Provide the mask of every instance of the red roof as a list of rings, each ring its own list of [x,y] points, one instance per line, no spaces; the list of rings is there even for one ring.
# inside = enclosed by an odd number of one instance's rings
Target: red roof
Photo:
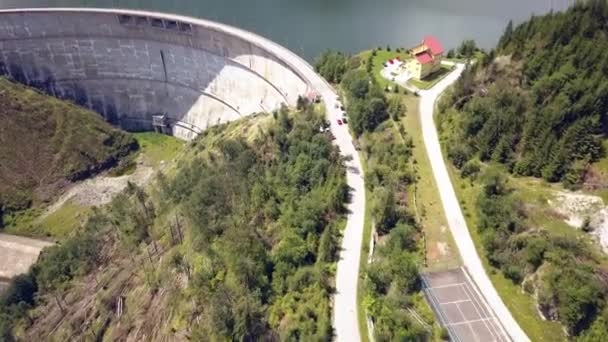
[[[433,58],[428,52],[424,52],[417,55],[416,56],[417,61],[422,64],[424,64],[431,63],[433,60]]]
[[[443,49],[439,41],[433,36],[426,36],[423,41],[423,44],[427,46],[430,50],[433,55],[438,55],[442,53],[443,53]]]

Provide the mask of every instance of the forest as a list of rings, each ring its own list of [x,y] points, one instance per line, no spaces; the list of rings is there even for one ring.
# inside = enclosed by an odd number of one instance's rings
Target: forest
[[[451,97],[441,108],[452,107],[463,114],[458,116],[458,128],[451,139],[455,142],[447,152],[458,168],[473,158],[501,163],[516,175],[541,177],[552,182],[560,181],[568,186],[575,187],[583,182],[588,165],[603,156],[602,141],[608,131],[608,49],[607,28],[608,8],[605,1],[599,0],[576,4],[566,12],[558,12],[539,17],[533,17],[515,28],[509,23],[496,49],[491,51],[478,63],[469,67],[457,84]]]
[[[547,319],[559,321],[570,338],[582,341],[604,341],[608,339],[608,309],[606,305],[608,282],[604,260],[594,252],[588,241],[566,237],[531,223],[526,201],[509,182],[509,176],[533,176],[552,182],[561,182],[567,188],[576,189],[584,186],[592,163],[605,156],[602,144],[608,132],[608,6],[604,0],[578,2],[568,10],[531,18],[516,27],[509,23],[496,48],[485,54],[475,65],[469,65],[451,92],[439,105],[438,120],[441,124],[448,157],[463,177],[482,186],[474,208],[481,242],[491,265],[498,269],[509,279],[535,298],[539,312]]]
[[[365,281],[359,291],[364,291],[363,306],[374,324],[374,336],[377,341],[415,341],[432,339],[434,331],[421,324],[412,314],[412,310],[420,309],[422,299],[420,295],[421,285],[419,274],[422,265],[421,256],[423,252],[420,247],[421,229],[414,216],[410,196],[411,187],[417,178],[411,164],[413,143],[400,120],[407,110],[397,87],[391,92],[381,87],[373,73],[372,58],[366,59],[359,55],[351,56],[329,51],[317,59],[316,70],[329,81],[336,83],[342,93],[348,117],[349,127],[356,137],[356,143],[360,147],[362,159],[365,164],[365,179],[370,218],[377,234],[377,244],[373,254],[373,260],[362,272]]]
[[[61,340],[92,334],[97,340],[131,338],[143,340],[159,340],[173,335],[193,340],[283,340],[330,341],[332,336],[330,297],[333,290],[332,283],[348,191],[342,159],[326,134],[318,131],[324,123],[323,116],[304,101],[297,115],[284,108],[266,119],[255,135],[224,136],[222,127],[209,129],[191,144],[192,151],[179,161],[173,172],[159,175],[151,188],[140,188],[132,184],[107,207],[99,208],[80,230],[62,243],[46,250],[29,274],[16,278],[0,300],[0,340],[8,340],[52,336]],[[118,308],[117,300],[126,307],[124,316],[117,316]],[[79,284],[88,284],[93,290],[82,294]]]

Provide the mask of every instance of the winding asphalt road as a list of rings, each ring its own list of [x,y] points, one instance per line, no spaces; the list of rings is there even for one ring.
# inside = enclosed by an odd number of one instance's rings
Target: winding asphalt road
[[[420,115],[424,141],[431,164],[435,180],[438,185],[441,199],[450,230],[454,238],[464,264],[481,293],[511,339],[518,342],[526,342],[530,340],[515,320],[496,291],[485,271],[470,235],[451,182],[443,157],[433,116],[435,103],[440,94],[459,77],[464,69],[464,64],[457,64],[455,70],[431,89],[419,93],[421,97],[420,108]]]

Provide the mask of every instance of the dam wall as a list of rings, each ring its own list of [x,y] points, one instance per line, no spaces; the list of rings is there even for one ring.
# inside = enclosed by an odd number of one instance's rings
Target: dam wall
[[[300,72],[263,45],[248,39],[252,34],[238,29],[224,30],[223,25],[203,20],[157,13],[120,10],[75,9],[25,9],[0,11],[0,73],[19,82],[38,88],[54,96],[72,101],[100,113],[108,122],[130,131],[153,130],[152,116],[164,115],[172,125],[173,134],[186,139],[192,138],[209,126],[234,120],[253,113],[276,110],[283,104],[294,106],[299,95],[306,95],[312,88]]]

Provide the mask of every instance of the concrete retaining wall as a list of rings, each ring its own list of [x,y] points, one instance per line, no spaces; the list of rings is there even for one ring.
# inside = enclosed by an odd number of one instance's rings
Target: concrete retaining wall
[[[298,96],[308,93],[309,85],[297,70],[265,48],[231,32],[222,30],[220,25],[207,21],[163,14],[136,11],[81,9],[0,10],[0,73],[23,83],[42,89],[52,95],[73,101],[100,113],[110,122],[128,130],[152,130],[152,115],[165,114],[173,121],[184,123],[174,128],[174,134],[183,138],[192,138],[196,132],[218,123],[230,121],[256,112],[276,110],[283,103],[294,106]]]

